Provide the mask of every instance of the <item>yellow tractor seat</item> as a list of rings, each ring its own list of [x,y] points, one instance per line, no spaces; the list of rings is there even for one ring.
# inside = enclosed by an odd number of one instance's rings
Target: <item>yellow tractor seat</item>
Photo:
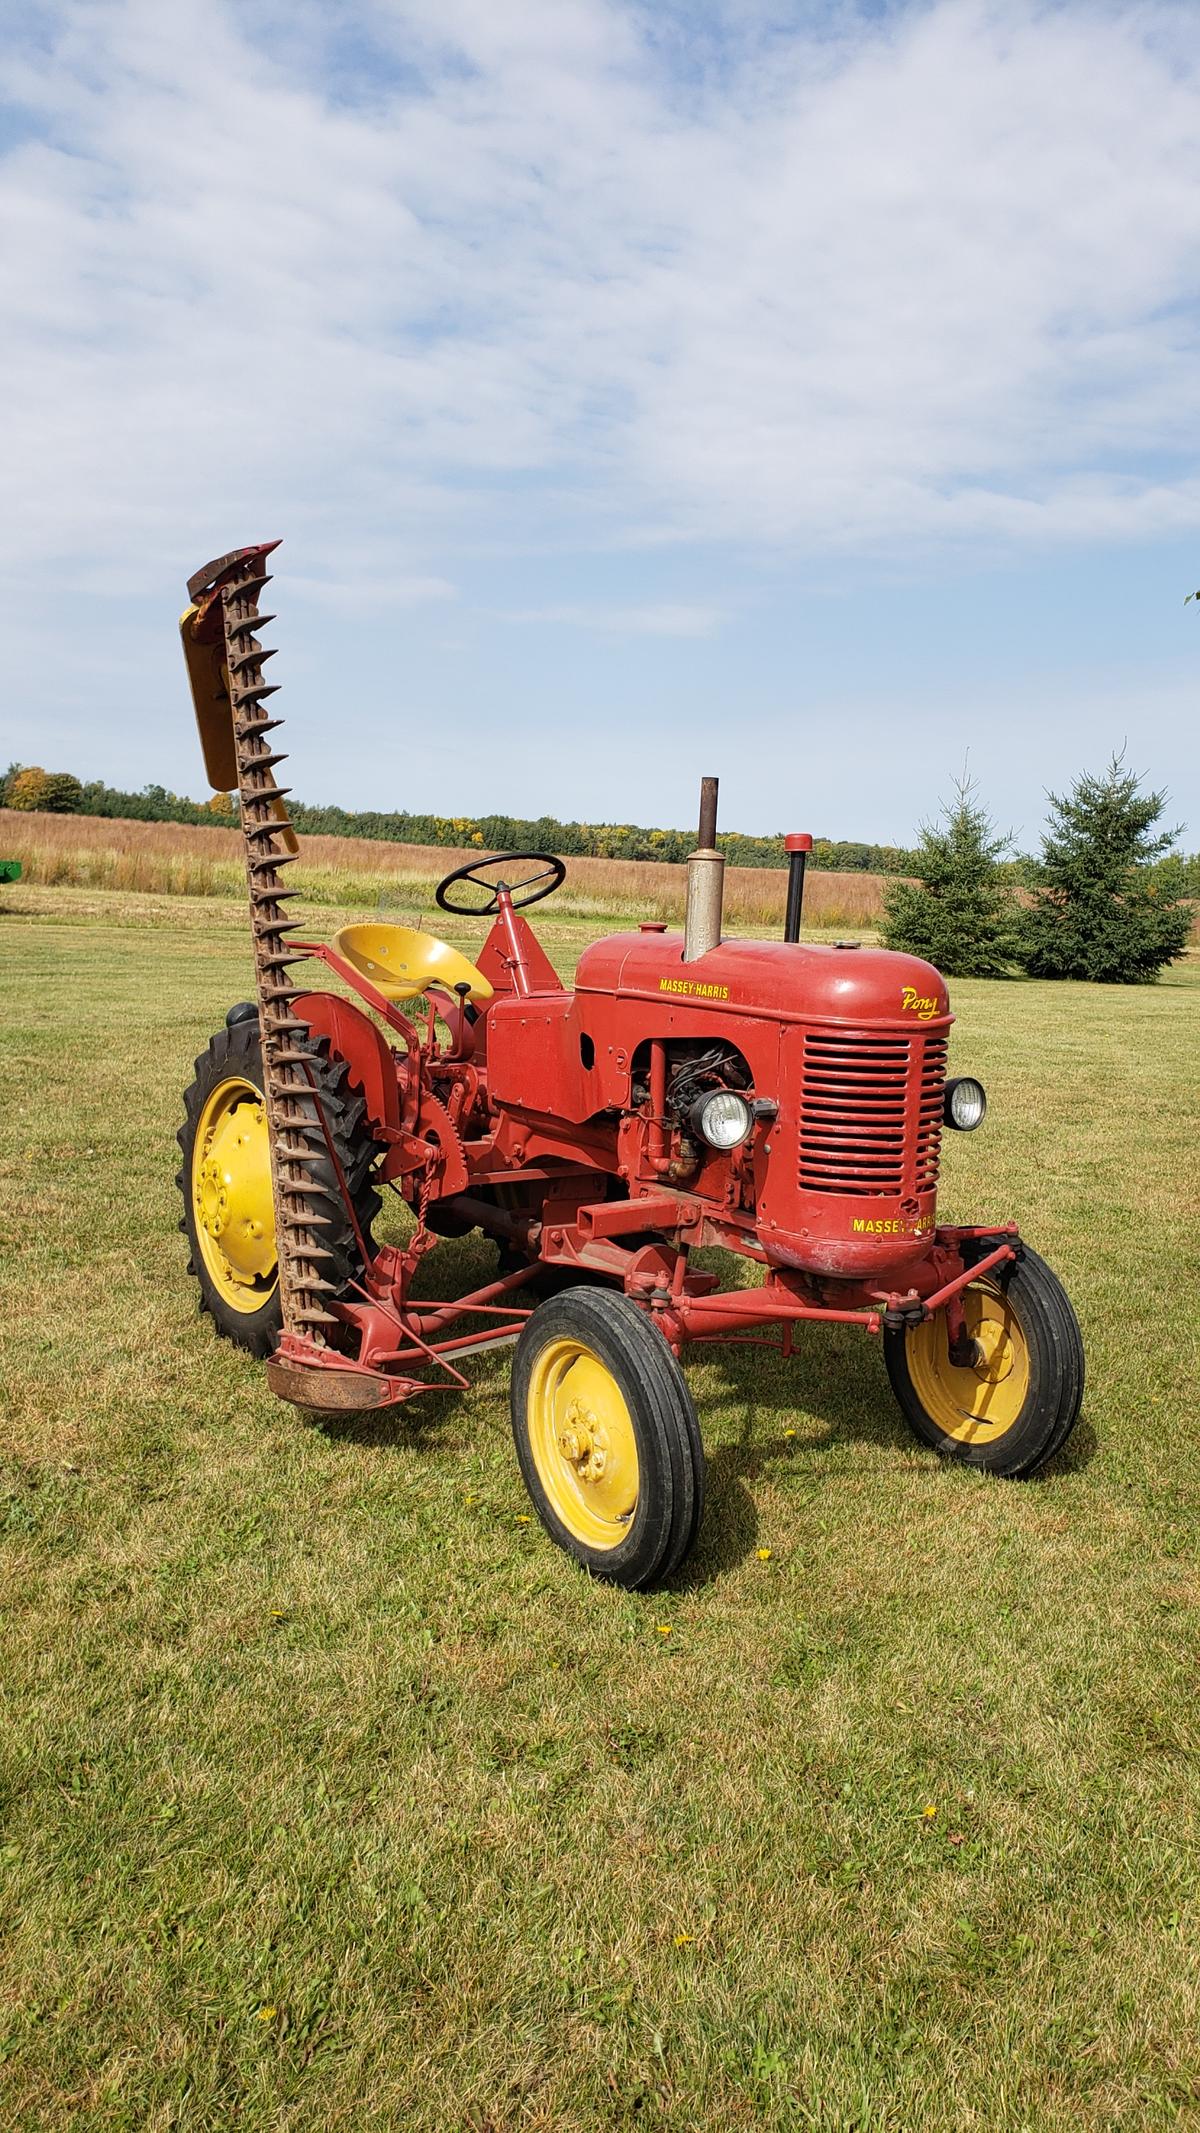
[[[391,1002],[400,1004],[426,992],[432,985],[451,996],[458,984],[469,984],[471,1002],[478,1006],[493,998],[493,987],[479,969],[451,945],[430,934],[402,926],[383,923],[359,923],[342,928],[334,937],[330,946]]]

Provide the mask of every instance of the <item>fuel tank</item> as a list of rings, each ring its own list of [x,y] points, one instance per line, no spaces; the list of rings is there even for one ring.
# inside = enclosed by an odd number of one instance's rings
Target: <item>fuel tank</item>
[[[754,1095],[776,1101],[779,1113],[754,1138],[752,1197],[758,1241],[771,1263],[830,1277],[891,1281],[926,1252],[934,1223],[950,1011],[945,982],[931,965],[916,958],[850,943],[832,945],[729,939],[690,964],[683,961],[683,935],[655,926],[601,940],[584,952],[576,974],[576,1012],[608,1104],[628,1102],[630,1062],[646,1038],[720,1040],[736,1046],[751,1071]]]
[[[683,962],[684,934],[648,923],[634,931],[609,935],[586,948],[577,967],[575,990],[691,1003],[789,1020],[825,1016],[854,1021],[902,1020],[904,1026],[949,1016],[946,984],[933,966],[917,958],[852,942],[828,944],[794,943],[769,939],[727,939],[695,962]]]

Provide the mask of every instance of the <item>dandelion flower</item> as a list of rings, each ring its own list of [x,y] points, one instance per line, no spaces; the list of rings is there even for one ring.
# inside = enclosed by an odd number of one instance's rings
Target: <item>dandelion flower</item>
[[[531,1522],[531,1516],[528,1514],[517,1514],[516,1522],[520,1524],[527,1524]]]
[[[676,1948],[680,1948],[694,1941],[694,1936],[687,1933],[679,1933],[674,1938],[674,1944]]]
[[[938,1811],[936,1805],[928,1804],[922,1809],[922,1820],[929,1822],[935,1819]]]
[[[660,1624],[656,1626],[656,1633],[663,1637],[669,1636],[672,1632],[672,1625],[668,1624]]]
[[[795,1437],[798,1431],[793,1427],[789,1427],[784,1430],[783,1434],[785,1439],[791,1439]]]
[[[274,2006],[264,2006],[259,2009],[257,2015],[257,2019],[262,2022],[268,2022],[276,2018],[279,2010]]]
[[[759,1547],[756,1552],[757,1558],[760,1562],[766,1562],[772,1559],[772,1550],[768,1547]]]

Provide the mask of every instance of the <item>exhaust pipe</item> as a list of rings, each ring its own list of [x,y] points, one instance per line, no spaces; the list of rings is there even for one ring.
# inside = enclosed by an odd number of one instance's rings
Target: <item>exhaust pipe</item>
[[[716,848],[716,831],[718,778],[707,777],[701,780],[701,792],[698,847],[688,858],[684,958],[685,963],[695,961],[720,944],[722,934],[724,857]]]

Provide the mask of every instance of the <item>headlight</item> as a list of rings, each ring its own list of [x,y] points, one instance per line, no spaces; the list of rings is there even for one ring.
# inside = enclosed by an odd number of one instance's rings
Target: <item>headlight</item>
[[[745,1099],[732,1091],[720,1090],[701,1097],[691,1109],[691,1124],[709,1145],[720,1150],[730,1150],[745,1140],[753,1130],[754,1119],[750,1106]]]
[[[973,1130],[982,1123],[987,1107],[986,1093],[981,1083],[972,1077],[959,1077],[947,1081],[944,1094],[944,1119],[947,1126],[966,1131]]]

